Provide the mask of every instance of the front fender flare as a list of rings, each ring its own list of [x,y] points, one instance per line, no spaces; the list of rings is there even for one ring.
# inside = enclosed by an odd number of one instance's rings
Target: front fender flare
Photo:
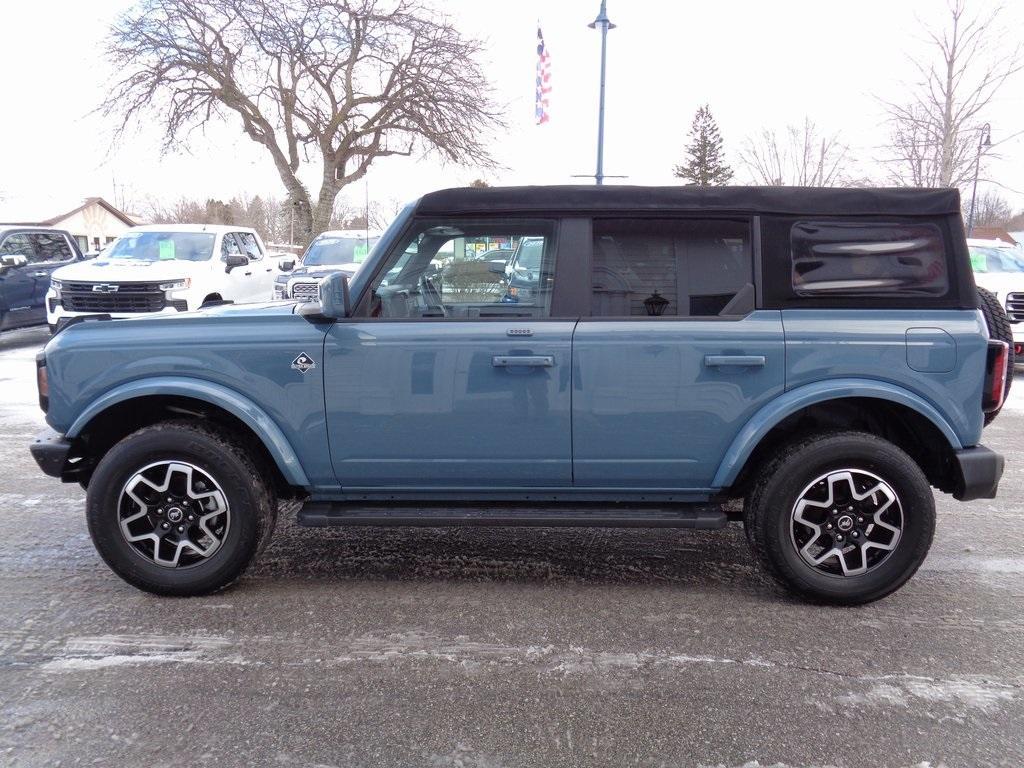
[[[111,406],[135,398],[149,396],[181,396],[203,401],[222,408],[241,420],[258,436],[269,452],[288,483],[295,486],[309,487],[309,481],[294,450],[277,424],[258,406],[246,397],[224,386],[200,379],[187,377],[153,377],[126,383],[107,392],[92,402],[75,420],[66,433],[66,437],[75,438],[82,432],[91,420]]]
[[[806,407],[831,400],[856,397],[881,399],[907,406],[929,419],[945,436],[953,450],[960,450],[963,446],[950,424],[935,407],[918,395],[902,387],[884,382],[852,378],[844,378],[818,382],[787,391],[764,406],[750,418],[731,443],[720,464],[712,483],[713,488],[727,488],[735,481],[750,455],[767,433],[785,418]]]

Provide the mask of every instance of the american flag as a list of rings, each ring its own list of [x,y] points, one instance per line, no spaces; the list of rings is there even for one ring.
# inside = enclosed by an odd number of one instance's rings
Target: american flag
[[[535,109],[537,126],[549,122],[548,105],[548,97],[551,89],[550,82],[550,58],[545,45],[540,25],[538,23],[537,36],[537,50],[538,56],[536,82],[536,102]]]

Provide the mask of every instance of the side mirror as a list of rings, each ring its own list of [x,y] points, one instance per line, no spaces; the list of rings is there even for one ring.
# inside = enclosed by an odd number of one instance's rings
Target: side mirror
[[[278,262],[279,269],[283,272],[289,272],[293,270],[295,266],[295,259],[283,259]]]
[[[28,262],[25,256],[18,254],[6,254],[1,256],[0,257],[0,264],[5,267],[18,267],[25,266]]]
[[[225,269],[225,273],[230,273],[233,268],[247,266],[249,263],[249,259],[245,256],[241,254],[229,254],[224,257]]]
[[[295,312],[313,322],[330,321],[347,318],[352,310],[348,275],[343,273],[332,273],[322,280],[319,285],[320,301],[301,304]]]

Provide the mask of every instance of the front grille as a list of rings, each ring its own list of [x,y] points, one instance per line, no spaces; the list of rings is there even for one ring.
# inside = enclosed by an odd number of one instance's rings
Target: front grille
[[[157,312],[165,308],[165,296],[158,283],[117,283],[117,292],[97,292],[92,289],[96,285],[115,285],[110,283],[94,283],[68,282],[63,285],[61,300],[64,309],[73,312],[104,313],[134,313]]]
[[[1017,322],[1024,321],[1024,293],[1009,293],[1006,300],[1006,309],[1009,319],[1013,322]]]
[[[319,301],[319,282],[294,282],[291,287],[292,293],[292,298],[301,301]]]

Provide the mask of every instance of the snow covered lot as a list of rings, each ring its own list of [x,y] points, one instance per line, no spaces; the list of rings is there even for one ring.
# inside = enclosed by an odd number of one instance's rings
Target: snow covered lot
[[[906,588],[883,602],[860,609],[820,608],[793,601],[773,589],[752,561],[739,526],[720,533],[664,530],[473,529],[298,529],[284,516],[272,545],[239,586],[211,598],[157,599],[127,587],[104,567],[87,539],[81,490],[42,476],[28,454],[27,443],[44,422],[35,402],[34,355],[46,333],[35,329],[0,337],[0,758],[0,765],[433,766],[815,766],[927,768],[1024,764],[1024,503],[1024,382],[1014,390],[1009,409],[986,432],[986,441],[1009,459],[1000,500],[960,504],[940,496],[940,525],[930,558]]]

